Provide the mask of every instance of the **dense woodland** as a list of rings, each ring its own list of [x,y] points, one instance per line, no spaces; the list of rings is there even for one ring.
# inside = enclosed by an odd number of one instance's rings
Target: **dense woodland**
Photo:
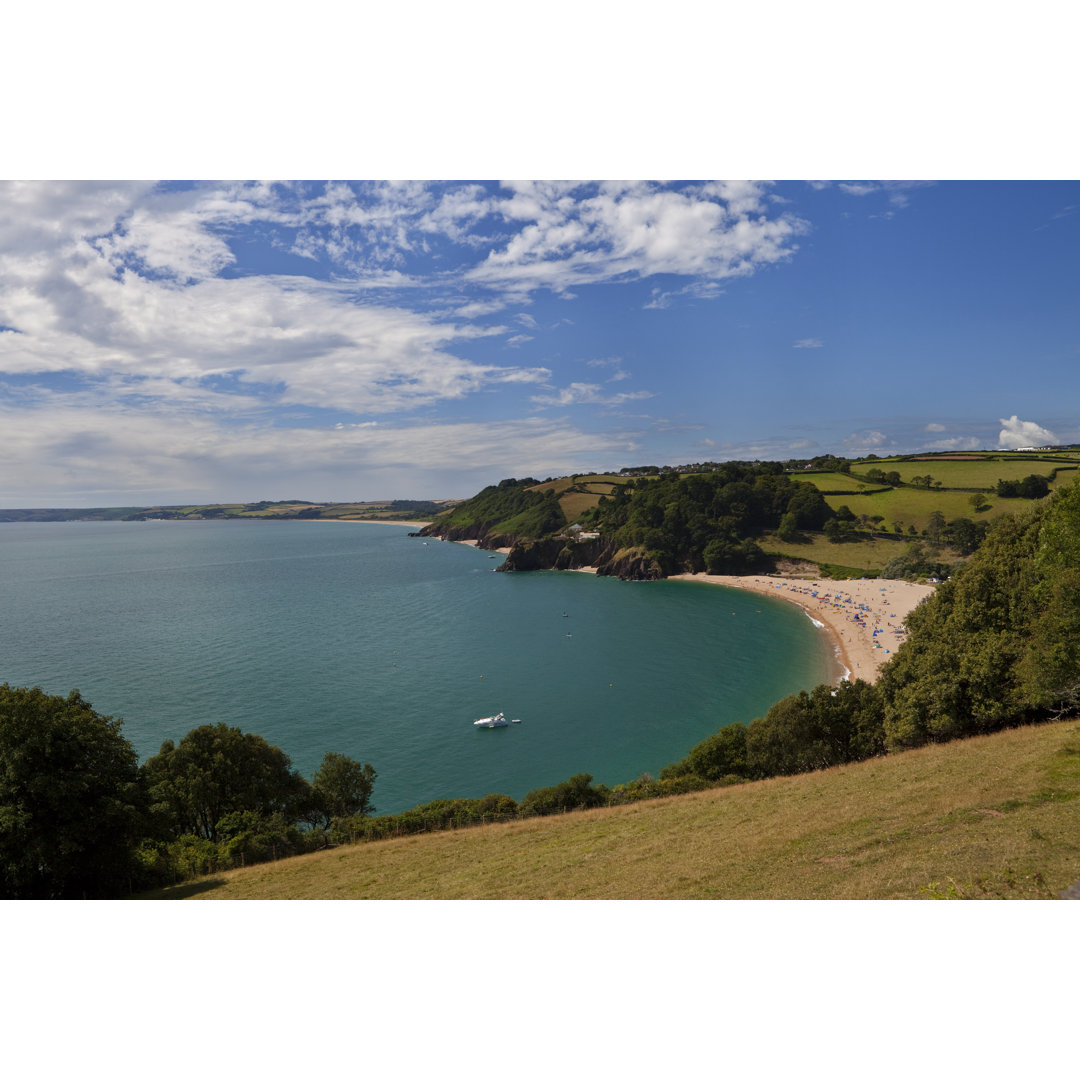
[[[0,895],[7,898],[120,896],[205,873],[338,843],[600,806],[815,769],[1072,713],[1080,704],[1080,483],[1076,482],[994,523],[969,559],[906,619],[910,636],[873,685],[859,681],[793,694],[747,725],[717,719],[718,731],[660,772],[609,789],[584,773],[529,793],[519,802],[505,795],[436,801],[396,815],[373,816],[374,767],[330,752],[310,782],[297,774],[284,751],[224,723],[200,726],[140,765],[117,720],[99,715],[75,690],[66,698],[0,685]],[[733,544],[742,525],[794,515],[798,521],[822,521],[821,501],[784,475],[757,466],[735,468],[713,477],[657,478],[631,498],[614,497],[598,507],[594,519],[626,541],[638,540],[668,565],[709,558],[710,544]],[[506,481],[472,502],[495,520],[553,521],[558,503],[526,482]]]
[[[681,571],[744,572],[760,568],[764,554],[752,535],[766,527],[797,533],[800,529],[819,530],[834,514],[816,487],[793,480],[779,463],[727,463],[710,472],[685,475],[673,473],[622,483],[577,520],[585,531],[599,531],[601,539],[595,548],[580,548],[598,563],[601,572],[625,577],[661,577]],[[451,539],[485,539],[487,547],[516,545],[505,567],[511,569],[531,568],[528,553],[546,542],[552,567],[564,565],[566,555],[574,556],[579,546],[564,534],[568,523],[553,490],[535,491],[536,479],[508,479],[486,489],[422,531]]]

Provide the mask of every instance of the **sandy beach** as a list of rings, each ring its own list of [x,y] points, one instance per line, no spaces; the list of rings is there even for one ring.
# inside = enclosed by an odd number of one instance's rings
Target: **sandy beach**
[[[479,545],[479,541],[475,540],[462,540],[453,542],[475,547]],[[498,547],[495,551],[502,554],[508,554],[512,549],[509,547]]]
[[[816,581],[792,578],[697,574],[674,575],[675,580],[699,581],[744,589],[783,599],[797,604],[832,637],[838,661],[849,677],[875,682],[880,668],[892,655],[906,637],[904,619],[919,602],[934,591],[934,587],[899,580],[871,579],[836,581],[823,578]]]

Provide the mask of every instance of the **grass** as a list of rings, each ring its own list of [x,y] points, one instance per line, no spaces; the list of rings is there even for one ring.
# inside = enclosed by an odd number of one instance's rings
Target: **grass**
[[[1053,898],[1080,877],[1080,727],[1074,719],[925,748],[824,771],[614,808],[357,845],[235,871],[154,894],[155,898],[262,899],[587,899],[735,899]]]
[[[1070,470],[1058,473],[1058,477],[1070,478],[1075,475],[1074,466],[1028,458],[1024,459],[971,461],[939,459],[931,461],[911,461],[898,463],[883,470],[898,472],[905,483],[910,483],[913,477],[929,474],[946,488],[994,488],[999,479],[1020,480],[1032,474],[1049,475],[1056,469]],[[856,471],[864,471],[865,466],[859,466]]]
[[[559,497],[559,502],[568,523],[573,523],[584,513],[598,504],[602,494],[593,492],[574,492],[567,492]]]
[[[810,542],[800,543],[786,543],[778,539],[775,534],[767,533],[758,538],[757,542],[767,554],[781,555],[788,558],[875,571],[880,571],[890,559],[903,554],[911,537],[905,537],[899,540],[877,539],[843,543],[832,543],[819,534],[807,534]]]
[[[902,487],[868,495],[825,495],[825,501],[835,510],[844,504],[856,515],[882,515],[885,520],[882,526],[889,528],[898,521],[905,529],[912,524],[920,531],[926,528],[933,511],[940,510],[947,522],[963,516],[975,520],[990,520],[1031,505],[1030,501],[1018,499],[999,499],[995,496],[986,496],[989,508],[976,514],[970,502],[970,493],[926,490],[909,487]]]
[[[800,474],[796,472],[791,474],[791,479],[801,482],[808,483],[822,491],[836,492],[871,493],[888,489],[882,485],[870,483],[840,472]]]
[[[616,487],[626,483],[628,478],[610,474],[582,474],[545,481],[529,489],[541,492],[554,491],[568,523],[573,523],[583,514],[597,505],[601,496],[611,494]]]

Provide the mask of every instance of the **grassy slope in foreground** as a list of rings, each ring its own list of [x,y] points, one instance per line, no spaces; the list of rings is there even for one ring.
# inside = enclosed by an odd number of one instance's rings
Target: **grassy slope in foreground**
[[[154,894],[162,897],[219,899],[478,898],[708,899],[733,898],[877,899],[943,897],[976,898],[1053,898],[1080,877],[1080,727],[1074,719],[938,745],[823,771],[632,805],[346,847],[236,871]]]

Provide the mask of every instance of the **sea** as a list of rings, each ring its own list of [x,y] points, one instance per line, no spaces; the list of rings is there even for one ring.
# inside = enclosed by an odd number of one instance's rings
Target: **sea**
[[[371,764],[377,772],[373,800],[379,813],[394,813],[431,800],[503,793],[514,798],[585,772],[609,786],[654,774],[723,725],[760,716],[779,698],[832,678],[834,661],[827,637],[799,608],[779,600],[693,581],[625,582],[581,572],[494,573],[503,557],[465,545],[411,536],[408,526],[337,522],[129,522],[0,523],[0,681],[63,695],[76,687],[99,713],[122,718],[123,730],[143,761],[200,724],[226,723],[260,735],[287,752],[294,767],[310,779],[328,750]],[[473,720],[501,711],[517,724],[477,730]]]

